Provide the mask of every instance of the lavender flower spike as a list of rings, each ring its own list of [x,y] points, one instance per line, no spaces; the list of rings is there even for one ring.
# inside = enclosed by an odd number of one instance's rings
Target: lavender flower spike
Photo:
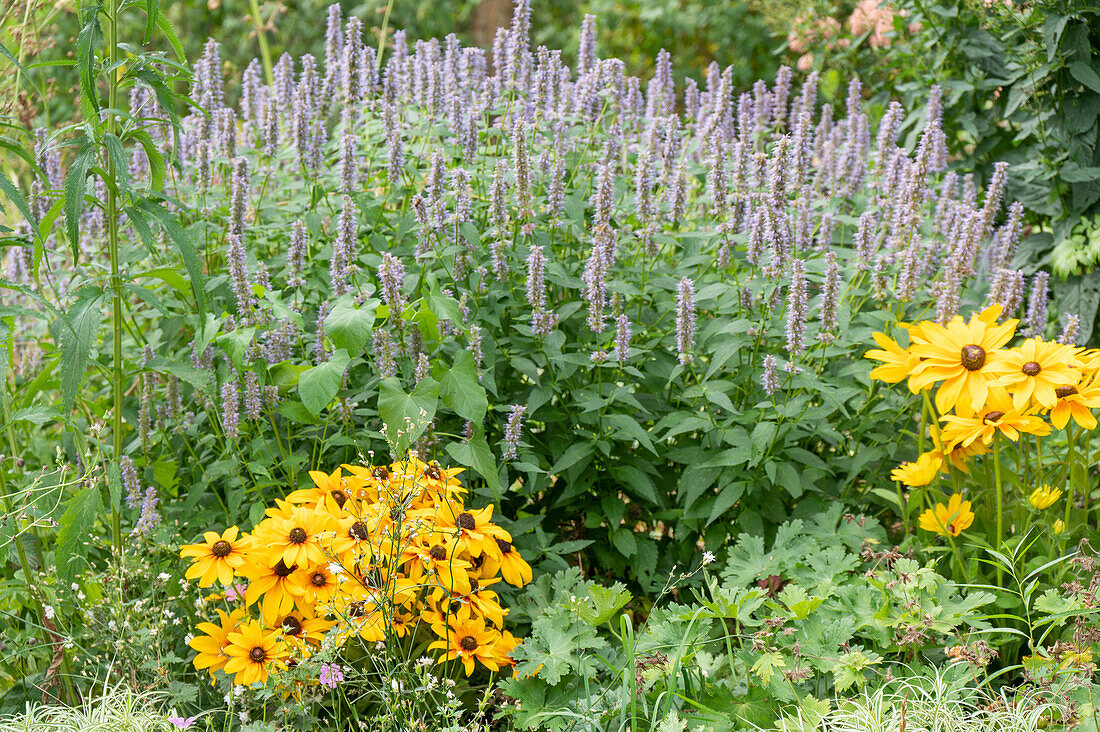
[[[779,382],[777,370],[777,360],[774,355],[769,354],[764,357],[763,364],[762,385],[766,394],[770,396],[774,394],[779,388]]]
[[[680,280],[678,287],[678,297],[676,322],[677,342],[680,363],[685,365],[693,360],[691,352],[694,345],[695,337],[696,320],[697,316],[694,301],[695,293],[693,281],[685,277]]]
[[[506,426],[504,438],[505,450],[501,457],[506,460],[515,460],[518,456],[518,447],[522,432],[523,418],[526,410],[526,406],[518,405],[512,405]]]

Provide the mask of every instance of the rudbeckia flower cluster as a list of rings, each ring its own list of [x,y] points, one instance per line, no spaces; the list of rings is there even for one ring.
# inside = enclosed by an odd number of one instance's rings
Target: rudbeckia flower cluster
[[[510,653],[519,641],[503,627],[507,612],[492,586],[502,581],[520,587],[531,581],[531,568],[511,543],[512,536],[493,522],[493,505],[478,510],[464,505],[465,490],[457,476],[461,471],[423,462],[410,452],[408,459],[383,466],[344,465],[331,473],[311,471],[312,487],[295,491],[275,503],[249,534],[235,528],[203,534],[203,542],[181,547],[181,556],[193,560],[185,575],[205,588],[220,582],[238,602],[227,612],[219,609],[217,621],[199,623],[189,645],[196,651],[195,668],[232,675],[236,684],[264,683],[272,673],[308,658],[329,637],[338,648],[358,638],[369,651],[381,642],[424,641],[440,662],[458,661],[468,676],[480,665],[494,672],[513,665]]]
[[[913,394],[928,391],[932,449],[894,470],[891,478],[911,488],[927,485],[953,468],[967,475],[971,458],[991,452],[997,439],[1017,442],[1023,434],[1042,438],[1074,422],[1079,430],[1091,431],[1098,425],[1093,410],[1100,406],[1100,351],[1030,337],[1013,346],[1018,320],[1002,318],[1001,305],[992,305],[966,319],[956,316],[945,325],[930,321],[900,325],[909,334],[907,348],[883,333],[873,334],[879,348],[868,351],[866,357],[881,363],[870,372],[871,378],[894,384],[905,381]],[[973,519],[969,502],[956,493],[948,502],[929,509],[920,519],[921,528],[946,536],[957,536]],[[1051,505],[1062,493],[1052,490],[1030,503]]]

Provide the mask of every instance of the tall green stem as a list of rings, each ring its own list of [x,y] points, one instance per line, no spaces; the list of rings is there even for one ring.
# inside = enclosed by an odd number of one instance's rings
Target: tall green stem
[[[1068,530],[1074,498],[1075,488],[1075,478],[1072,466],[1073,462],[1077,459],[1076,448],[1076,440],[1080,429],[1071,426],[1069,437],[1069,442],[1066,460],[1067,468],[1066,503],[1065,507],[1064,522]],[[1087,512],[1086,514],[1086,528],[1087,526]],[[1086,486],[1087,484],[1087,472],[1086,474]]]
[[[122,451],[123,356],[122,351],[123,318],[122,307],[118,221],[119,211],[115,182],[117,173],[114,166],[113,156],[107,155],[107,170],[109,181],[107,187],[106,217],[108,232],[108,245],[111,274],[112,303],[113,357],[112,381],[113,401],[112,419],[113,459],[120,460]],[[114,136],[117,132],[117,118],[114,110],[118,109],[118,60],[119,56],[118,37],[118,0],[107,0],[108,86],[108,109],[106,113],[106,132]],[[122,550],[121,524],[118,506],[111,506],[111,527],[115,554],[121,558]]]
[[[995,490],[996,516],[996,543],[997,551],[1001,551],[1004,537],[1003,526],[1003,488],[1001,476],[1000,453],[1000,435],[995,435],[993,440],[994,451]],[[997,573],[998,586],[1001,584],[1003,577],[1003,568],[998,564]]]
[[[268,85],[274,85],[273,72],[272,55],[267,40],[265,31],[263,25],[258,0],[250,0],[251,11],[253,23],[260,47],[262,64],[264,68],[265,78]]]

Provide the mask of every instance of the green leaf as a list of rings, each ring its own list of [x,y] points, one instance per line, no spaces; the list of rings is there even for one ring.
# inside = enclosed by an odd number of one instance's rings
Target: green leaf
[[[74,262],[79,259],[79,220],[83,209],[87,175],[94,156],[95,146],[90,142],[85,142],[71,163],[65,179],[65,212],[68,236]]]
[[[329,361],[302,372],[298,380],[298,391],[303,404],[314,416],[319,415],[322,410],[330,404],[337,393],[345,371],[351,360],[346,349],[338,349],[332,355]]]
[[[474,432],[468,441],[464,442],[449,441],[446,447],[448,454],[462,466],[471,468],[484,478],[493,496],[495,502],[499,503],[501,496],[501,491],[498,466],[494,455],[486,442],[482,428],[475,423]]]
[[[55,407],[43,405],[38,405],[16,410],[11,415],[10,422],[25,422],[40,427],[46,424],[60,420],[63,416]]]
[[[1071,75],[1078,81],[1096,93],[1100,93],[1100,75],[1087,63],[1083,61],[1076,61],[1067,65]]]
[[[108,491],[110,504],[108,508],[113,511],[121,510],[122,500],[122,491],[121,472],[118,460],[113,460],[108,464],[107,475]]]
[[[69,311],[54,322],[54,336],[60,352],[60,382],[63,407],[66,413],[72,410],[76,395],[82,383],[88,365],[91,359],[98,332],[105,317],[100,307],[103,292],[95,288],[86,288],[86,295],[80,298]]]
[[[103,141],[113,168],[114,181],[120,193],[129,191],[130,187],[128,162],[120,140],[116,135],[108,133],[103,136]]]
[[[378,405],[378,412],[385,426],[385,435],[396,458],[400,459],[408,449],[424,432],[435,415],[438,406],[439,384],[429,376],[421,380],[411,394],[405,393],[399,380],[394,376],[381,381],[379,386]]]
[[[586,622],[594,626],[600,626],[607,622],[633,598],[631,594],[623,584],[616,582],[611,587],[595,584],[588,585],[588,602],[577,604],[576,614]]]
[[[478,380],[476,363],[472,354],[467,351],[459,351],[455,356],[452,367],[444,373],[440,374],[441,369],[437,370],[436,377],[439,381],[439,393],[443,403],[460,416],[479,426],[484,419],[488,406],[488,402],[485,390]]]
[[[202,312],[206,311],[205,292],[205,279],[202,268],[202,264],[187,231],[179,223],[178,218],[155,202],[148,199],[143,199],[138,202],[139,207],[157,219],[173,243],[180,252],[191,281],[191,286],[196,299],[197,311]]]
[[[762,655],[751,667],[751,672],[757,676],[765,685],[768,684],[774,675],[775,671],[783,669],[786,665],[785,660],[781,654],[777,652],[771,652]]]
[[[102,44],[102,34],[99,22],[99,14],[103,4],[93,2],[79,8],[84,17],[80,20],[82,26],[76,40],[76,61],[80,90],[80,108],[87,123],[99,123],[99,100],[96,85],[96,75],[95,52]]]
[[[0,172],[0,189],[15,205],[24,218],[31,226],[38,240],[41,241],[41,234],[38,229],[38,222],[34,217],[24,197],[19,189],[4,175]],[[0,204],[0,211],[5,210]]]
[[[86,561],[89,543],[87,539],[92,534],[96,520],[102,508],[98,490],[93,487],[82,487],[67,501],[64,513],[60,521],[55,552],[55,562],[59,576],[66,583],[70,582],[78,570]]]
[[[236,329],[218,336],[215,341],[230,358],[234,365],[239,369],[244,367],[244,359],[253,341],[256,327],[252,326]]]
[[[361,307],[356,307],[351,295],[345,295],[336,301],[324,320],[325,331],[336,347],[344,349],[350,354],[358,355],[362,353],[372,334],[376,311],[379,301],[375,299],[370,300]]]
[[[146,365],[147,369],[161,373],[173,375],[179,379],[199,389],[205,388],[209,381],[209,372],[196,368],[190,364],[161,357],[156,357]]]
[[[163,190],[167,169],[164,158],[157,144],[146,130],[138,129],[130,132],[129,137],[137,140],[144,150],[150,166],[150,189],[157,191]]]

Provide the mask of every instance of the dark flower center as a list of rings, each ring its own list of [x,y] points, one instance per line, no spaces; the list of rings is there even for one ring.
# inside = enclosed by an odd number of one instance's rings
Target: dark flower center
[[[986,359],[986,351],[980,346],[975,344],[971,344],[963,347],[961,351],[961,363],[968,371],[975,371],[979,370],[985,365]]]
[[[470,561],[474,570],[481,569],[485,559],[485,555],[483,554],[472,558],[468,561]]]
[[[459,641],[459,645],[462,650],[468,652],[472,652],[478,648],[478,641],[473,637],[468,635],[464,637]]]
[[[273,568],[273,572],[280,577],[286,577],[293,573],[297,569],[296,565],[288,568],[281,558]]]
[[[311,576],[311,584],[316,587],[324,587],[327,583],[327,577],[323,573],[317,572]]]
[[[390,516],[391,520],[399,522],[403,520],[405,515],[403,509],[399,507],[395,507],[390,509]]]
[[[480,588],[480,584],[476,578],[470,578],[471,590],[471,594],[474,594],[478,592]]]
[[[338,506],[339,507],[343,507],[346,502],[347,502],[348,498],[347,494],[340,490],[336,490],[331,493],[332,496]]]
[[[364,603],[360,601],[350,603],[348,610],[349,617],[355,618],[362,617],[365,613]]]
[[[385,481],[389,479],[390,474],[387,468],[380,466],[373,469],[372,474],[374,478]]]
[[[360,541],[366,541],[369,537],[369,530],[365,523],[356,520],[349,529],[349,536],[354,539]]]
[[[1042,369],[1040,364],[1034,361],[1031,361],[1024,363],[1021,370],[1025,374],[1029,376],[1035,376],[1039,374]]]
[[[288,537],[289,541],[294,544],[302,544],[307,540],[308,536],[304,529],[296,527],[289,532]]]
[[[438,467],[434,465],[429,465],[424,471],[424,475],[428,478],[432,480],[440,480],[441,476],[441,473]]]
[[[250,659],[256,663],[260,663],[266,661],[266,650],[262,647],[255,647],[250,650],[249,655]]]
[[[511,552],[513,547],[511,543],[503,540],[499,538],[496,538],[496,542],[502,554],[508,554]]]
[[[283,620],[282,625],[283,632],[288,635],[296,636],[301,634],[303,628],[300,621],[292,616],[288,616]]]
[[[217,540],[210,549],[213,556],[221,558],[229,555],[232,550],[232,545],[227,540]]]
[[[435,545],[430,548],[429,554],[433,560],[442,561],[447,558],[447,553],[444,547],[439,545]]]
[[[1078,394],[1078,391],[1075,386],[1060,386],[1055,389],[1056,396],[1059,398],[1065,398],[1069,396]]]
[[[1003,418],[1005,413],[1002,411],[991,411],[986,414],[983,419],[983,422],[988,423],[992,423],[997,421]]]
[[[456,522],[458,527],[465,530],[473,530],[476,526],[476,521],[472,514],[464,511],[458,514]]]

